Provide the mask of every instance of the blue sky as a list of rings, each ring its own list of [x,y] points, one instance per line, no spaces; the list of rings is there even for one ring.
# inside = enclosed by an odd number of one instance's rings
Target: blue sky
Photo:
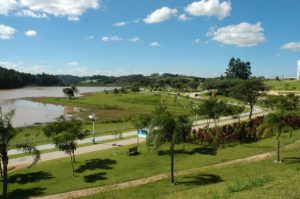
[[[300,4],[299,0],[186,0],[20,0],[0,0],[0,65],[6,67],[26,72],[37,73],[45,72],[55,74],[91,75],[95,74],[112,75],[124,75],[136,73],[146,74],[167,72],[209,77],[221,75],[225,71],[230,57],[238,57],[245,61],[250,61],[252,65],[252,71],[254,75],[272,77],[277,76],[296,76],[296,64],[300,56],[300,25],[298,20],[300,16],[299,8]]]

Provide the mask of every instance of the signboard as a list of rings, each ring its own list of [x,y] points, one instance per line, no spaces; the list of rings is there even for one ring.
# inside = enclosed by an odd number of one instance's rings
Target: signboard
[[[147,134],[147,131],[145,130],[141,129],[137,131],[137,136],[140,137],[146,138]]]

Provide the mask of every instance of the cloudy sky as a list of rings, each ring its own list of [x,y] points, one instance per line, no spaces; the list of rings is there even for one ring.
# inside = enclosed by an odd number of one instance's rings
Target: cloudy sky
[[[296,76],[296,63],[300,56],[300,27],[299,23],[300,13],[300,0],[202,0],[198,1],[188,0],[0,0],[0,65],[5,67],[27,72],[36,73],[46,72],[56,74],[90,75],[94,74],[115,75],[124,75],[136,73],[146,74],[167,72],[201,76],[218,76],[224,72],[231,57],[238,57],[245,61],[251,61],[254,75],[263,75],[268,77],[281,76]]]

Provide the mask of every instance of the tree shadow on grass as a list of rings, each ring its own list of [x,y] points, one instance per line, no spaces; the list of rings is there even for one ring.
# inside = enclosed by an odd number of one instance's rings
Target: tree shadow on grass
[[[190,177],[185,177],[182,182],[178,182],[176,183],[180,185],[193,186],[206,185],[211,184],[215,184],[223,181],[221,177],[217,175],[211,174],[203,174],[199,175]]]
[[[91,160],[86,160],[85,163],[75,170],[75,172],[80,173],[81,173],[87,170],[105,169],[109,170],[113,168],[112,165],[116,164],[117,162],[115,160],[109,159],[89,159]]]
[[[85,182],[89,183],[93,183],[99,180],[103,180],[108,179],[104,176],[108,173],[104,172],[99,172],[101,173],[97,173],[84,176],[84,178]]]
[[[9,193],[8,196],[9,199],[28,199],[34,196],[38,196],[42,195],[44,191],[47,188],[36,187],[35,188],[25,189],[16,189]]]
[[[9,177],[8,182],[9,183],[15,183],[22,184],[38,182],[44,180],[48,180],[54,178],[52,174],[50,172],[40,171],[36,171],[38,172],[34,172],[23,174],[16,174]]]
[[[282,161],[284,163],[289,163],[287,164],[292,163],[300,163],[300,157],[285,157],[287,158],[283,158]]]
[[[175,150],[175,153],[178,154],[185,154],[192,155],[196,154],[211,155],[216,155],[217,153],[217,147],[213,146],[203,146],[195,148],[194,149],[190,151],[186,150],[178,149],[180,150]],[[169,150],[161,150],[156,153],[159,153],[157,154],[161,156],[165,155],[169,155]]]

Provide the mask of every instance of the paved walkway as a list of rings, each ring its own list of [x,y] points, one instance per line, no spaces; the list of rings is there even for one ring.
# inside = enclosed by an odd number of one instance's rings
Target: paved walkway
[[[104,135],[106,136],[101,136],[95,137],[95,141],[97,142],[115,139],[115,136],[113,135]],[[55,145],[53,144],[43,144],[45,145],[41,145],[37,146],[37,149],[41,151],[42,150],[46,150],[55,148]],[[92,137],[81,140],[79,140],[78,139],[77,144],[83,144],[92,143]],[[8,151],[8,155],[11,155],[22,154],[23,152],[16,149],[13,149]],[[122,133],[122,137],[124,138],[136,135],[136,131],[130,131],[132,132]]]
[[[148,184],[154,182],[164,179],[169,178],[170,173],[164,173],[160,174],[146,178],[134,180],[116,184],[103,186],[98,187],[79,190],[58,194],[41,197],[34,197],[31,199],[67,199],[76,198],[93,195],[105,192],[118,190],[128,188],[136,187],[142,185]],[[220,168],[231,165],[246,162],[254,162],[263,160],[276,155],[276,151],[273,151],[264,153],[243,158],[233,160],[221,163],[191,169],[183,170],[175,172],[175,176],[182,176],[205,171],[209,169],[215,169]],[[285,146],[283,149],[287,150],[294,149],[300,146],[300,139],[294,143]]]
[[[75,153],[77,155],[93,152],[103,150],[110,149],[116,147],[134,144],[138,142],[136,138],[131,138],[133,139],[128,139],[117,141],[118,146],[114,146],[112,145],[116,142],[110,142],[102,144],[97,144],[89,146],[83,147],[78,148]],[[14,167],[13,166],[18,168],[27,166],[31,164],[34,158],[33,156],[27,156],[25,157],[17,158],[8,160],[10,161],[9,162],[8,166],[10,167]],[[54,151],[56,152],[52,152],[41,154],[41,158],[38,162],[42,162],[56,159],[69,157],[69,155],[61,151]],[[139,142],[143,142],[146,140],[143,138],[139,138]]]

